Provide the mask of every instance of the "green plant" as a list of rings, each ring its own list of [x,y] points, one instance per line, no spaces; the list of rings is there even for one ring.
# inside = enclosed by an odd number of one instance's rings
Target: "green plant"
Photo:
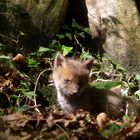
[[[35,67],[33,68],[37,68],[39,64],[40,63],[35,60],[36,59],[31,58],[28,58],[28,66],[32,68]]]
[[[140,73],[137,73],[135,77],[136,80],[140,81]]]
[[[100,133],[102,136],[103,137],[107,139],[112,139],[113,138],[120,133],[123,128],[127,126],[125,124],[123,125],[119,125],[116,123],[111,123],[109,124],[108,124],[107,128],[103,130],[100,131]]]
[[[36,93],[35,95],[34,91],[29,90],[31,89],[31,83],[30,82],[22,81],[21,79],[20,84],[20,85],[18,89],[17,89],[15,94],[11,96],[16,100],[15,105],[15,106],[19,108],[20,107],[21,109],[21,105],[23,107],[22,105],[28,105],[29,101],[33,101],[34,96],[36,96]]]
[[[96,82],[91,83],[91,86],[93,86],[99,89],[105,89],[109,90],[116,87],[121,85],[121,84],[120,80],[113,80],[115,81],[110,80],[112,81],[101,82],[97,83],[99,82],[95,83]]]
[[[72,52],[73,48],[74,47],[68,47],[64,45],[61,46],[62,54],[65,56]]]
[[[84,27],[80,25],[73,19],[71,27],[67,25],[64,25],[62,28],[62,32],[60,32],[60,33],[56,35],[56,39],[52,40],[52,41],[49,46],[51,47],[51,49],[59,51],[64,55],[69,55],[71,53],[77,53],[78,50],[82,50],[83,51],[79,53],[83,54],[81,55],[82,59],[86,59],[90,57],[91,57],[88,51],[86,51],[85,47],[82,43],[82,40],[86,38],[87,35],[91,36],[90,35],[90,33],[89,28],[85,27]]]
[[[80,56],[81,59],[85,60],[93,57],[92,56],[89,52],[90,51],[85,51],[84,47],[83,49],[82,47],[82,52]]]

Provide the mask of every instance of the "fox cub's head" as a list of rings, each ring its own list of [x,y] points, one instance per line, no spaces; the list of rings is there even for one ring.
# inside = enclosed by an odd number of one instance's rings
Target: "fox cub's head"
[[[87,87],[89,83],[89,73],[92,66],[93,60],[94,59],[89,59],[85,61],[78,61],[73,59],[67,58],[66,58],[59,53],[56,56],[54,63],[54,68],[53,77],[55,85],[58,91],[67,96],[77,96],[84,91]]]

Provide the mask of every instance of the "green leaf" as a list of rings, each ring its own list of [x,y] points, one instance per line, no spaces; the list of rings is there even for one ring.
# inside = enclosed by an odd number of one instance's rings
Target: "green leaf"
[[[28,61],[28,66],[31,67],[38,67],[38,65],[39,63],[32,58],[29,58]]]
[[[72,52],[73,47],[68,47],[64,45],[62,45],[61,49],[63,52],[64,57],[65,56],[70,53]]]
[[[120,131],[120,130],[124,128],[126,126],[122,126],[115,123],[110,123],[107,128],[108,129],[102,130],[101,129],[100,133],[102,136],[103,137],[107,139],[111,138],[112,136],[112,139],[114,135],[115,137]]]
[[[14,94],[15,95],[11,95],[12,98],[18,99],[20,97],[18,96]],[[16,89],[16,91],[17,91],[17,90]],[[21,91],[21,90],[20,89],[20,91]]]
[[[135,79],[139,81],[140,81],[140,72],[138,75],[137,73]]]
[[[21,80],[20,83],[22,86],[23,87],[27,89],[29,89],[31,87],[31,83],[26,81]]]
[[[109,130],[113,133],[115,134],[115,133],[119,132],[119,131],[121,128],[121,126],[115,123],[111,123],[109,126]]]
[[[83,27],[78,24],[75,20],[74,18],[72,21],[72,27],[75,28],[82,30]]]
[[[107,139],[112,136],[112,132],[108,130],[102,130],[104,131],[100,131],[101,136]]]
[[[20,35],[24,36],[25,34],[21,31],[20,30]]]
[[[16,107],[14,108],[16,112],[22,112],[27,110],[28,108],[28,106],[26,105],[24,105],[20,107]]]
[[[91,58],[92,58],[92,57],[89,52],[90,51],[84,51],[86,50],[82,49],[82,54],[80,56],[81,59],[85,60]]]
[[[33,92],[35,91],[30,91],[28,92],[24,92],[23,94],[28,98],[31,100],[33,99],[34,98],[32,97],[37,95]]]
[[[72,39],[72,34],[70,33],[66,33],[66,37],[68,37],[71,41]]]
[[[57,34],[56,36],[60,39],[64,39],[65,37],[65,35]]]
[[[84,27],[83,30],[85,32],[88,34],[92,34],[90,32],[90,29],[86,27]]]
[[[10,60],[12,58],[10,56],[2,55],[0,55],[0,59],[5,59]]]
[[[129,121],[133,119],[129,116],[127,115],[126,115],[124,115],[123,118],[123,120],[128,120]]]
[[[119,86],[121,84],[120,81],[121,80],[116,80],[112,81],[109,81],[96,83],[92,82],[94,83],[91,83],[91,86],[93,86],[99,89],[109,89]]]
[[[41,46],[40,45],[39,52],[46,52],[52,50],[50,48],[46,48]]]
[[[80,32],[79,35],[83,38],[85,38],[85,33],[84,32]]]
[[[31,51],[30,56],[36,56],[37,54],[37,52],[32,52]]]
[[[53,45],[57,44],[57,40],[52,40],[51,46],[52,45]]]
[[[125,71],[125,70],[120,64],[116,64],[116,68],[119,72],[124,73]]]
[[[63,27],[62,25],[62,29],[63,29],[71,31],[71,29],[68,25],[64,25]]]

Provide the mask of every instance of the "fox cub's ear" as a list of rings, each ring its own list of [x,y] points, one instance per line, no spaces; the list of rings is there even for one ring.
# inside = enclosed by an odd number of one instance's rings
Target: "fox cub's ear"
[[[66,60],[66,59],[61,53],[57,53],[56,57],[55,58],[54,64],[54,68],[57,68],[63,66],[63,65]]]
[[[89,70],[91,70],[93,62],[93,58],[89,58],[91,59],[87,59],[86,62],[85,60],[83,64],[84,66],[85,67]]]

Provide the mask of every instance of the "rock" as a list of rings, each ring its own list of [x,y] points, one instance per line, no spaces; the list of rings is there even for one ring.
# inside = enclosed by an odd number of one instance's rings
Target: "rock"
[[[132,72],[138,72],[140,69],[140,35],[139,37],[140,31],[140,21],[137,7],[136,6],[135,1],[131,0],[99,0],[101,1],[95,0],[85,0],[88,12],[88,15],[89,25],[94,39],[99,38],[98,43],[99,47],[103,49],[105,55],[112,59],[115,63],[119,63],[120,64],[129,71]]]

